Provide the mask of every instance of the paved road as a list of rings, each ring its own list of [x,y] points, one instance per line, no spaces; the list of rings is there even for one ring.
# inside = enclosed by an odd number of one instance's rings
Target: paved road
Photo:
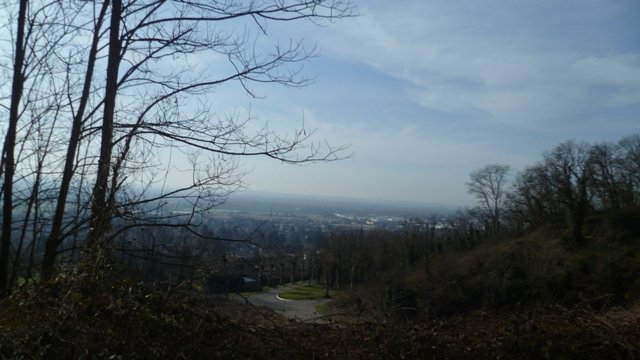
[[[287,300],[279,298],[278,294],[285,291],[291,287],[287,286],[280,286],[280,287],[259,293],[253,293],[246,296],[248,301],[249,301],[256,306],[263,306],[271,309],[291,319],[306,320],[312,320],[320,317],[315,308],[319,304],[325,303],[329,301],[328,299],[310,300]],[[246,301],[240,295],[233,295],[229,297],[238,301]]]

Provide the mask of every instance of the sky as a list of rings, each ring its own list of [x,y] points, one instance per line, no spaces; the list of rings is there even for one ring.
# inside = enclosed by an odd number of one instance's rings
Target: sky
[[[305,88],[284,88],[276,85],[256,86],[257,98],[233,95],[222,87],[216,89],[213,100],[242,109],[250,108],[253,116],[277,129],[292,131],[303,121],[308,130],[315,129],[314,139],[336,145],[350,145],[347,159],[335,162],[293,166],[267,159],[246,159],[242,161],[248,190],[378,200],[398,200],[466,206],[475,202],[465,187],[471,171],[492,162],[510,164],[514,174],[541,159],[542,154],[563,141],[572,139],[590,142],[617,142],[622,136],[640,132],[640,4],[638,0],[441,0],[358,0],[354,3],[359,16],[320,26],[305,22],[270,25],[266,32],[275,40],[303,38],[310,46],[317,44],[321,54],[305,65],[304,73],[316,79]]]

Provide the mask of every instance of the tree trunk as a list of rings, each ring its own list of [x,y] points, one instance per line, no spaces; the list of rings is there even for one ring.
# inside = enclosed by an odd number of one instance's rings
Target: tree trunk
[[[325,269],[325,292],[324,296],[325,298],[329,298],[329,294],[330,278],[330,273],[328,269],[328,267],[326,271]]]
[[[2,233],[0,239],[0,298],[4,297],[8,294],[10,289],[9,278],[9,255],[11,244],[11,237],[13,221],[13,182],[15,167],[14,153],[16,140],[17,126],[19,115],[19,106],[22,96],[25,78],[23,72],[23,67],[25,59],[25,53],[24,40],[26,20],[26,13],[28,4],[28,0],[20,0],[15,47],[15,52],[9,122],[6,134],[3,150],[4,179],[3,188],[3,202]]]
[[[11,287],[15,286],[18,277],[19,267],[22,255],[22,249],[27,233],[29,225],[28,219],[30,218],[35,205],[37,204],[39,200],[38,196],[40,191],[40,183],[43,166],[43,162],[41,159],[38,163],[36,176],[27,205],[25,212],[24,219],[16,251],[15,251],[13,267],[9,283],[10,288]],[[34,216],[34,227],[37,223],[37,213]],[[33,237],[32,243],[37,240]]]
[[[46,242],[42,268],[42,277],[45,279],[50,278],[52,274],[58,247],[62,241],[61,234],[63,220],[71,181],[74,174],[74,168],[76,157],[76,153],[80,140],[82,124],[90,93],[93,76],[98,49],[100,31],[109,4],[109,0],[105,0],[103,4],[94,29],[93,37],[88,59],[82,93],[77,111],[74,116],[64,166],[63,173],[51,230]]]
[[[294,256],[292,263],[291,272],[291,276],[290,283],[293,284],[295,279],[295,274],[297,262],[297,258],[295,257]]]
[[[113,0],[110,25],[108,59],[107,67],[103,117],[101,133],[101,143],[96,180],[92,193],[91,222],[91,229],[88,236],[87,243],[87,248],[99,247],[110,229],[113,209],[108,208],[107,203],[108,184],[113,146],[114,117],[118,87],[118,74],[121,57],[120,25],[122,5],[120,0]]]

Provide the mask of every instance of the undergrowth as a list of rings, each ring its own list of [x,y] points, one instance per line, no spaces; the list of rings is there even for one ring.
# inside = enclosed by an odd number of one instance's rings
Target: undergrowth
[[[329,318],[322,324],[285,321],[247,305],[222,303],[216,298],[194,293],[189,286],[170,286],[158,284],[146,284],[123,276],[93,277],[81,271],[64,272],[48,283],[19,290],[2,303],[0,313],[0,354],[3,359],[310,359],[341,359],[508,358],[580,358],[587,359],[640,357],[640,309],[610,309],[605,312],[596,312],[589,309],[568,309],[557,306],[533,309],[527,311],[473,312],[456,316],[409,321],[361,321],[350,323],[335,323]],[[233,315],[233,310],[254,315],[242,318]]]

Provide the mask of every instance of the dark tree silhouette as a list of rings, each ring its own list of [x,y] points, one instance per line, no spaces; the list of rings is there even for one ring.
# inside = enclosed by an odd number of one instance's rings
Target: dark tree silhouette
[[[477,199],[481,210],[489,220],[491,233],[495,236],[499,233],[500,229],[501,214],[505,199],[507,178],[510,168],[508,165],[500,164],[490,164],[476,170],[471,173],[470,180],[467,184],[469,193],[473,194]]]
[[[276,44],[268,37],[269,23],[303,21],[320,23],[351,16],[352,6],[349,0],[224,1],[104,0],[98,1],[41,2],[16,1],[13,68],[10,111],[2,158],[3,230],[0,242],[0,292],[8,288],[12,228],[17,228],[12,209],[16,209],[15,184],[19,181],[25,205],[30,209],[23,221],[36,230],[25,243],[30,252],[29,268],[41,258],[42,277],[49,278],[62,251],[94,243],[106,249],[111,240],[136,227],[155,226],[188,228],[192,235],[213,239],[217,237],[198,232],[198,220],[227,194],[241,186],[242,173],[238,171],[238,157],[261,156],[292,164],[334,160],[344,157],[343,148],[312,141],[313,131],[293,128],[289,134],[254,125],[257,119],[239,113],[216,115],[207,100],[214,88],[229,83],[239,84],[250,96],[257,96],[252,84],[267,83],[298,87],[310,83],[301,73],[303,63],[317,54],[315,48],[307,49],[302,39]],[[55,123],[47,128],[55,129],[46,148],[39,147],[29,124],[36,112],[51,114],[38,117]],[[166,176],[176,161],[189,168],[191,181],[174,188],[166,187]],[[216,67],[199,68],[191,63],[196,57],[222,60]],[[42,69],[38,82],[27,82],[34,69]],[[20,162],[16,162],[15,151],[19,142],[25,150]],[[42,238],[45,242],[42,257],[37,254],[36,240]],[[16,262],[25,250],[19,244]],[[32,211],[46,205],[47,211]],[[39,170],[32,171],[35,162]]]

